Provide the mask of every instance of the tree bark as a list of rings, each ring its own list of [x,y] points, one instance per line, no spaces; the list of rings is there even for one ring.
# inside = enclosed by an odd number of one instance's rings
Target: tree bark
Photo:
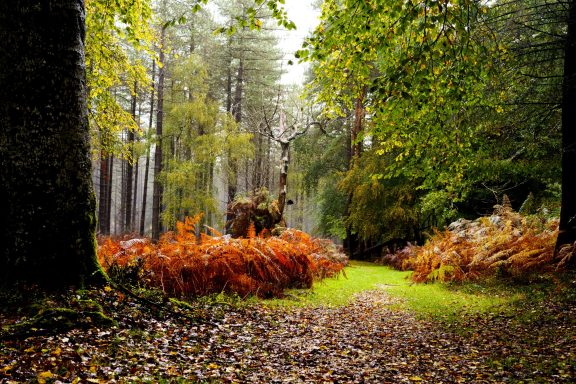
[[[355,101],[354,112],[354,119],[350,133],[349,139],[348,158],[348,166],[349,170],[353,169],[355,164],[361,156],[362,150],[362,143],[359,138],[363,128],[363,122],[365,114],[364,101],[365,91],[362,91]],[[356,233],[354,233],[350,225],[346,225],[346,237],[343,241],[344,246],[348,253],[349,257],[353,258],[353,255],[357,254],[361,244]],[[349,217],[352,203],[354,197],[351,192],[348,197],[346,209],[346,216]]]
[[[278,206],[281,217],[282,216],[285,208],[286,202],[287,185],[287,181],[289,161],[289,150],[290,142],[280,141],[281,149],[281,167],[279,181],[279,187]]]
[[[574,170],[576,163],[576,52],[576,1],[572,0],[569,4],[568,26],[565,47],[562,105],[562,186],[561,211],[558,236],[556,246],[556,252],[564,245],[573,244],[576,240],[576,178],[574,174]],[[576,258],[572,257],[571,267],[576,266]]]
[[[140,223],[139,232],[140,236],[144,236],[145,232],[146,209],[147,207],[147,196],[149,172],[150,162],[150,148],[148,148],[146,154],[146,159],[144,172],[144,176],[143,185],[144,183],[142,198],[142,206],[141,210]]]
[[[226,81],[226,111],[230,113],[232,112],[232,59],[230,56],[230,59],[228,63]]]
[[[163,114],[164,92],[165,70],[165,57],[164,52],[165,32],[165,28],[162,28],[161,35],[161,46],[159,58],[159,74],[157,91],[158,97],[156,128],[156,140],[154,164],[154,181],[153,194],[152,217],[152,241],[158,241],[161,230],[161,210],[163,187],[160,178],[160,174],[162,170],[162,156]]]
[[[252,183],[253,189],[258,189],[263,187],[262,177],[263,149],[263,138],[261,134],[255,131],[253,140],[255,144],[256,151],[255,155],[253,171],[252,176]],[[260,126],[258,131],[263,131],[264,127]]]
[[[135,232],[137,223],[136,219],[137,215],[138,188],[139,176],[139,158],[135,156],[134,161],[134,169],[133,192],[132,204],[131,213],[132,211],[131,221],[130,232]]]
[[[126,210],[126,202],[127,188],[126,183],[127,175],[126,170],[127,160],[123,158],[120,162],[120,166],[121,170],[120,174],[121,178],[120,187],[120,209],[116,217],[115,224],[116,229],[115,233],[125,234],[126,230],[126,224],[125,220]],[[124,144],[126,142],[123,140]]]
[[[287,185],[287,181],[289,162],[289,151],[290,141],[277,140],[280,144],[281,148],[281,162],[279,182],[278,209],[279,208],[280,217],[282,217],[284,210],[286,202]],[[286,117],[284,111],[280,111],[280,132],[286,132]]]
[[[148,179],[149,175],[150,155],[150,147],[148,146],[146,154],[146,160],[144,174],[144,182],[142,202],[142,206],[140,220],[140,235],[143,236],[145,232],[145,225],[147,202]],[[155,62],[153,59],[152,64],[152,74],[151,79],[152,87],[150,95],[150,108],[149,119],[148,132],[150,132],[152,128],[154,110],[155,70]]]
[[[108,191],[108,186],[111,181],[110,174],[110,157],[103,151],[101,151],[100,162],[100,176],[99,195],[98,218],[98,228],[100,233],[104,235],[109,235],[110,231],[110,224],[109,209],[110,203]]]
[[[131,155],[126,164],[126,182],[125,205],[125,216],[124,220],[125,226],[125,231],[132,232],[134,228],[133,227],[132,217],[133,195],[134,162],[134,156],[135,152],[134,149],[135,135],[134,130],[128,129],[127,136],[128,144]],[[136,121],[137,95],[136,93],[137,83],[134,83],[134,94],[132,95],[131,106],[131,115],[134,121]]]
[[[89,155],[89,135],[86,100],[85,63],[84,55],[85,13],[82,1],[74,0],[49,1],[45,0],[4,1],[0,2],[0,118],[0,252],[0,279],[2,286],[22,281],[54,288],[103,282],[105,275],[97,262],[95,238],[96,221],[95,198],[91,177],[91,163]]]
[[[244,78],[244,61],[243,52],[241,55],[237,74],[236,85],[233,102],[231,108],[232,115],[236,123],[240,124],[242,119],[243,86]],[[238,170],[238,162],[233,158],[229,151],[228,160],[228,185],[227,189],[228,195],[228,205],[233,201],[237,192]],[[235,218],[233,212],[227,212],[226,222],[229,223]],[[231,89],[229,89],[230,93]]]
[[[108,175],[109,177],[109,181],[107,187],[107,200],[108,202],[105,220],[105,224],[107,229],[107,235],[111,234],[112,228],[111,224],[112,212],[112,202],[114,174],[114,155],[109,155],[108,165],[109,167]]]
[[[360,96],[356,99],[355,103],[354,116],[354,121],[351,136],[351,145],[352,163],[361,155],[362,151],[362,141],[359,137],[363,129],[363,122],[365,113],[364,104],[364,92],[362,92]]]

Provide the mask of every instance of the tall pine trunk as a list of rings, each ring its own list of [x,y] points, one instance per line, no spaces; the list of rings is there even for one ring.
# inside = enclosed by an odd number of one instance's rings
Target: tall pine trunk
[[[44,286],[58,287],[103,281],[104,275],[96,259],[95,231],[96,227],[95,198],[92,184],[86,97],[84,45],[85,27],[85,12],[82,1],[74,0],[46,1],[40,0],[0,1],[0,268],[0,280],[4,286],[21,280]]]
[[[130,232],[135,232],[137,223],[136,219],[137,217],[137,206],[138,194],[139,172],[139,158],[135,156],[134,161],[134,174],[133,191],[133,195],[131,212],[132,212]]]
[[[143,185],[144,183],[142,198],[142,204],[140,220],[139,234],[144,237],[145,231],[146,212],[147,206],[147,196],[149,172],[150,162],[150,148],[148,148],[146,154],[146,159],[144,172],[144,176]]]
[[[243,52],[241,52],[237,75],[236,84],[233,101],[231,108],[232,115],[237,124],[240,125],[242,118],[243,87],[244,77],[244,61]],[[238,161],[233,158],[229,152],[228,159],[228,185],[227,189],[228,201],[228,205],[233,201],[237,192],[238,176],[238,169],[239,171]],[[226,218],[227,228],[229,224],[234,218],[233,212],[228,211]],[[228,87],[228,88],[231,93],[231,87]]]
[[[140,230],[139,232],[142,237],[145,233],[145,224],[146,216],[148,183],[150,160],[150,148],[148,144],[146,155],[146,159],[144,173],[144,182],[142,201],[142,205],[140,221]],[[152,69],[151,82],[152,86],[150,94],[150,106],[149,119],[148,132],[151,132],[153,121],[154,108],[155,72],[155,62],[153,59],[152,64]]]
[[[155,147],[154,170],[153,204],[152,207],[152,238],[155,242],[159,239],[161,228],[161,210],[163,187],[160,178],[160,174],[162,170],[162,155],[163,115],[164,91],[165,69],[165,57],[164,52],[165,32],[165,28],[162,28],[161,35],[161,46],[159,58],[159,74],[157,91],[158,95],[157,115],[156,126],[156,142]]]
[[[111,181],[110,166],[110,158],[105,151],[101,151],[100,162],[100,170],[99,181],[100,181],[99,190],[98,223],[99,232],[104,235],[109,235],[110,231],[110,218],[108,214],[111,202],[109,198],[108,187]]]
[[[109,154],[109,159],[108,163],[109,171],[108,170],[109,181],[107,187],[107,199],[108,203],[107,210],[105,214],[105,223],[107,230],[107,234],[111,234],[112,228],[111,224],[112,212],[112,197],[113,193],[114,171],[114,156]],[[115,219],[115,224],[117,221]]]
[[[127,136],[128,146],[130,153],[130,157],[126,163],[126,181],[125,185],[126,189],[124,207],[125,205],[125,216],[124,220],[125,226],[125,231],[129,232],[133,231],[132,213],[133,199],[134,159],[135,152],[134,148],[135,136],[134,130],[128,129]],[[136,123],[137,93],[136,95],[137,83],[134,83],[134,94],[132,95],[131,106],[131,116]]]

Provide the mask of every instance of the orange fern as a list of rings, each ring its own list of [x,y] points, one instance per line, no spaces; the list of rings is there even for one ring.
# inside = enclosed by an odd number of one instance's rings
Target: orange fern
[[[247,238],[250,239],[254,239],[256,236],[256,228],[254,222],[250,222],[250,224],[248,228],[247,234]]]
[[[102,265],[107,269],[116,266],[127,267],[137,262],[142,264],[141,282],[160,288],[169,295],[188,297],[220,292],[235,292],[241,295],[256,295],[264,297],[281,296],[285,289],[295,287],[311,287],[314,280],[336,275],[341,272],[347,261],[346,257],[330,242],[312,238],[303,232],[291,229],[284,231],[279,238],[262,232],[258,237],[255,226],[251,224],[247,238],[236,239],[224,236],[209,227],[214,236],[202,234],[199,242],[196,238],[196,227],[200,220],[200,215],[177,223],[177,233],[165,233],[156,245],[145,239],[137,239],[119,243],[108,238],[100,242],[99,257]]]
[[[430,280],[455,281],[474,280],[499,273],[516,276],[537,272],[551,271],[562,267],[562,255],[555,259],[554,249],[557,232],[557,221],[542,222],[524,217],[507,207],[498,210],[495,215],[470,222],[453,231],[436,232],[424,246],[410,246],[391,255],[384,256],[384,260],[400,270],[408,267],[413,270],[412,279],[418,282]]]

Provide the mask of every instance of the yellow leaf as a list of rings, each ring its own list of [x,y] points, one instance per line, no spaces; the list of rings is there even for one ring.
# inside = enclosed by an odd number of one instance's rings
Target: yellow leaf
[[[53,377],[53,376],[52,372],[48,371],[47,371],[40,373],[37,377],[38,383],[42,384],[46,383],[46,379],[49,379]]]
[[[13,365],[10,365],[3,367],[1,370],[5,372],[7,372],[13,368],[15,366]]]
[[[112,288],[109,286],[105,286],[104,289],[107,293],[108,292],[112,291]]]
[[[412,376],[408,378],[411,380],[414,381],[423,381],[424,379],[418,376]]]
[[[60,356],[61,352],[62,351],[60,347],[57,347],[52,353],[52,355],[59,356]]]
[[[216,369],[220,367],[215,363],[211,363],[207,365],[207,368],[210,369]]]

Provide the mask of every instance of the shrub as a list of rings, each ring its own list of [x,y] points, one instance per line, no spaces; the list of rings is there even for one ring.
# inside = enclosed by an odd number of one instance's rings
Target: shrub
[[[497,206],[494,215],[473,221],[461,219],[451,224],[447,230],[435,233],[424,246],[409,246],[393,254],[385,255],[381,261],[401,270],[410,269],[414,271],[412,279],[417,282],[436,280],[445,281],[453,281],[474,280],[494,275],[521,276],[537,272],[543,272],[561,269],[574,253],[574,246],[566,247],[555,258],[554,251],[558,224],[557,220],[549,220],[533,216],[525,217],[511,210],[509,206]]]
[[[252,224],[247,238],[233,238],[229,235],[224,236],[211,229],[215,236],[202,234],[197,238],[195,229],[200,217],[193,218],[186,218],[184,222],[177,223],[177,231],[164,234],[157,245],[153,244],[147,239],[134,239],[126,241],[115,241],[106,238],[99,247],[99,260],[111,275],[123,278],[134,273],[134,268],[139,269],[139,278],[147,285],[160,288],[168,295],[180,297],[189,297],[221,292],[236,293],[242,296],[255,295],[262,297],[281,296],[286,288],[310,288],[314,280],[337,275],[347,263],[346,257],[337,251],[333,244],[320,239],[316,239],[303,232],[293,229],[284,230],[280,236],[267,236],[263,233],[257,236]]]

